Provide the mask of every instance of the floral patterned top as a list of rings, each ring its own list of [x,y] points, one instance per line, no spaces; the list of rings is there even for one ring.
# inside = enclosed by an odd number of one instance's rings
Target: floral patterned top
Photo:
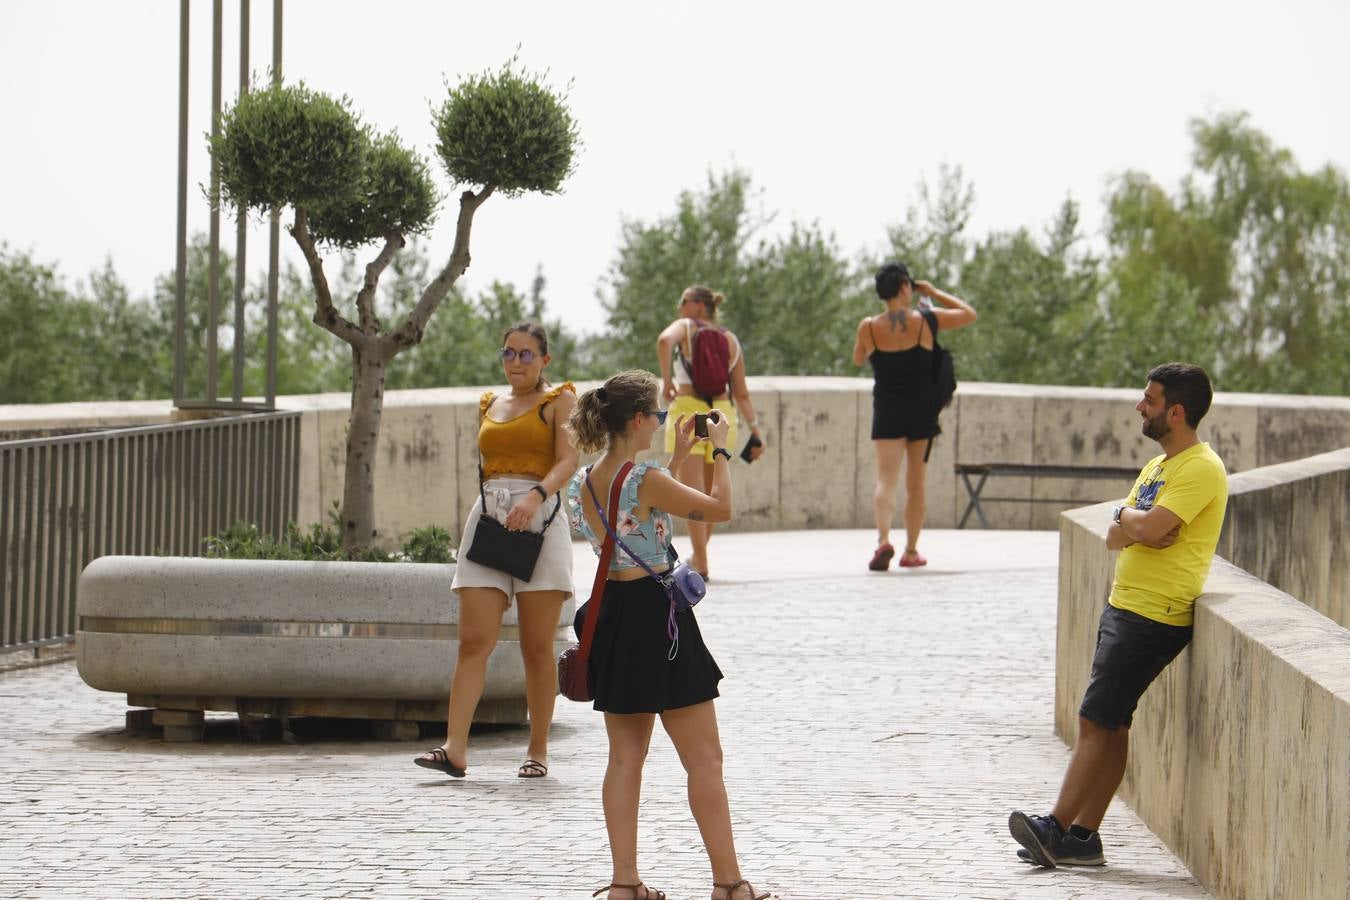
[[[672,519],[669,513],[653,508],[645,520],[639,520],[634,513],[639,506],[638,489],[647,472],[653,470],[666,471],[664,466],[654,460],[635,464],[626,479],[619,496],[617,523],[611,523],[616,532],[630,550],[654,569],[669,562],[669,551],[672,535]],[[574,532],[588,541],[598,557],[606,534],[596,534],[582,513],[582,501],[589,505],[594,502],[585,484],[589,469],[583,467],[570,481],[567,488],[568,511]],[[609,571],[637,568],[637,563],[616,545]],[[607,507],[609,486],[591,482],[602,506]]]

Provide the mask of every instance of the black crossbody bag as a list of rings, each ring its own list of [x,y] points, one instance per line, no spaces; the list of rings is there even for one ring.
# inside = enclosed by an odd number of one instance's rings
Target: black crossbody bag
[[[561,507],[561,494],[555,494],[555,508],[545,521],[540,532],[510,530],[486,511],[487,507],[482,469],[480,464],[479,474],[482,509],[471,545],[465,555],[471,561],[505,573],[521,581],[530,582],[543,546],[544,534]]]

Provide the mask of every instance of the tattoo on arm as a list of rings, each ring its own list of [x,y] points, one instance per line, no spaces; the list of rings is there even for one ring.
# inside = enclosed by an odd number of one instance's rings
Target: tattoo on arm
[[[692,510],[685,518],[692,521],[703,521],[705,517],[704,513],[699,510]]]

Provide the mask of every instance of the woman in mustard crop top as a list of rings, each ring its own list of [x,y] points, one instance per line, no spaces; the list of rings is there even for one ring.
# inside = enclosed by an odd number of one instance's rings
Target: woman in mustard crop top
[[[505,331],[501,353],[508,389],[499,394],[489,391],[481,397],[478,441],[483,477],[481,496],[475,502],[465,522],[452,588],[459,595],[458,654],[450,689],[446,743],[413,760],[419,765],[462,778],[467,770],[467,740],[474,713],[482,694],[489,657],[497,642],[504,613],[516,598],[520,646],[524,664],[530,735],[526,758],[516,774],[523,778],[543,777],[548,771],[548,739],[558,682],[554,644],[563,602],[573,593],[571,530],[559,493],[578,467],[578,454],[566,426],[575,405],[575,389],[570,382],[551,389],[542,374],[549,361],[547,332],[535,322],[521,322]],[[466,558],[483,506],[509,529],[544,532],[543,548],[528,583]]]

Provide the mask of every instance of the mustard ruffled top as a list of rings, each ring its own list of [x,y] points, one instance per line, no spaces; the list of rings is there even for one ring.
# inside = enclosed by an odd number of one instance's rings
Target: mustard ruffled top
[[[553,467],[556,461],[554,430],[543,418],[542,407],[556,399],[564,390],[576,394],[575,386],[569,381],[547,391],[532,408],[505,422],[499,422],[489,417],[487,411],[494,398],[493,392],[485,392],[480,399],[480,425],[478,445],[482,458],[484,479],[506,474],[528,474],[542,479]]]

